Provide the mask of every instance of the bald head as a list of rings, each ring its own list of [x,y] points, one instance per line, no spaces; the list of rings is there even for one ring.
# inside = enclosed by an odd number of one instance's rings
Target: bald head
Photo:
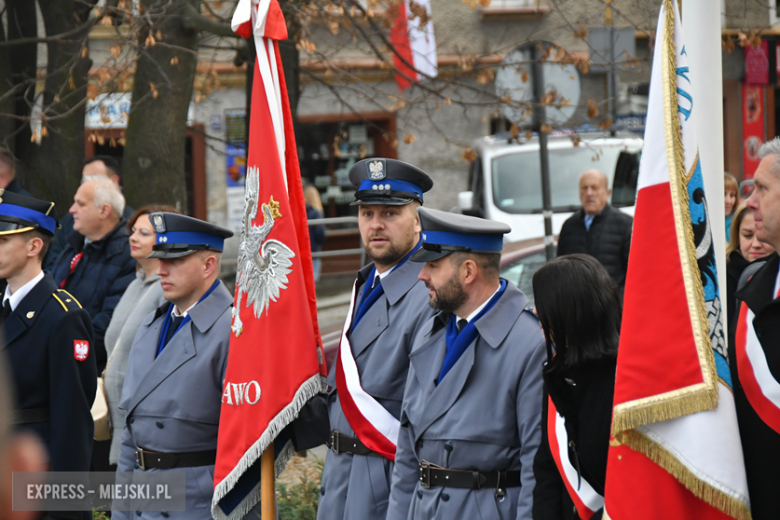
[[[607,177],[603,172],[596,170],[588,170],[581,175],[579,184],[580,198],[583,207],[583,211],[588,215],[596,215],[605,208],[612,191],[608,188],[609,182]]]

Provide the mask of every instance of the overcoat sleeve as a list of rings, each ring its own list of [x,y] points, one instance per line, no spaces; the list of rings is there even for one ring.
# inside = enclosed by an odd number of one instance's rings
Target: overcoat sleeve
[[[543,397],[542,412],[541,442],[534,461],[534,475],[536,482],[533,495],[533,520],[563,520],[562,497],[565,491],[563,482],[550,450],[546,425],[548,415],[548,395],[545,390]]]
[[[533,349],[521,377],[517,393],[517,424],[521,447],[520,457],[521,467],[521,488],[518,501],[517,520],[530,520],[532,516],[533,496],[535,484],[533,465],[537,450],[540,445],[543,389],[542,368],[546,358],[545,343],[543,339]]]
[[[65,312],[52,329],[49,345],[50,417],[51,424],[61,426],[51,429],[51,471],[89,471],[92,452],[92,442],[94,431],[91,409],[96,394],[97,382],[97,373],[92,330],[88,314],[79,308]],[[89,342],[88,356],[82,362],[76,359],[75,340],[83,340]]]
[[[387,520],[407,520],[412,498],[419,476],[419,465],[413,451],[413,429],[405,418],[402,411],[401,423],[397,445],[388,510]]]

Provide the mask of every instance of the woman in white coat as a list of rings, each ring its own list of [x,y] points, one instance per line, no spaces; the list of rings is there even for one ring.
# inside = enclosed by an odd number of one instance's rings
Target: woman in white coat
[[[116,307],[105,336],[105,343],[109,359],[104,375],[106,398],[109,409],[112,434],[109,462],[113,466],[117,465],[122,432],[125,421],[125,412],[118,408],[122,392],[130,350],[137,331],[144,318],[162,305],[165,301],[157,272],[160,260],[147,258],[156,242],[156,233],[149,219],[149,213],[165,211],[164,212],[179,213],[176,209],[166,205],[148,205],[139,209],[128,221],[128,227],[131,233],[130,237],[131,255],[138,263],[137,277],[128,287]]]

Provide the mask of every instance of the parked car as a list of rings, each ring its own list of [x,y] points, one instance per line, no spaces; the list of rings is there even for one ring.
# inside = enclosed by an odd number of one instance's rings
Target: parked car
[[[459,193],[458,205],[462,213],[507,223],[513,229],[506,239],[514,242],[544,235],[544,225],[538,136],[514,141],[506,134],[481,138],[473,144],[478,157],[471,164],[469,176],[469,191]],[[550,135],[548,142],[551,190],[553,234],[558,234],[564,221],[581,206],[579,199],[579,177],[585,170],[596,169],[606,173],[612,189],[611,203],[632,216],[636,197],[636,184],[643,141],[634,133],[620,132],[614,137],[602,132],[586,132],[575,135]]]

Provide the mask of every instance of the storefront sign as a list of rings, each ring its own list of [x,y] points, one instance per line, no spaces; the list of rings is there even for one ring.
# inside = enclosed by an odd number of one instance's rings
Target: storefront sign
[[[131,106],[131,93],[112,93],[108,94],[99,94],[93,99],[88,99],[87,102],[85,120],[85,128],[90,129],[122,129],[127,128]],[[194,120],[194,104],[191,102],[188,109],[187,120],[188,125],[192,124]]]
[[[751,45],[745,46],[745,81],[747,84],[760,85],[765,85],[769,84],[769,73],[768,44],[767,40],[762,40],[760,46],[755,48]]]
[[[765,141],[765,119],[764,88],[760,86],[748,85],[742,85],[742,122],[743,172],[745,180],[752,178],[759,164],[758,150]]]
[[[236,233],[240,233],[243,219],[247,151],[246,124],[246,109],[232,109],[225,111],[226,141],[226,174],[227,196],[227,227]]]

